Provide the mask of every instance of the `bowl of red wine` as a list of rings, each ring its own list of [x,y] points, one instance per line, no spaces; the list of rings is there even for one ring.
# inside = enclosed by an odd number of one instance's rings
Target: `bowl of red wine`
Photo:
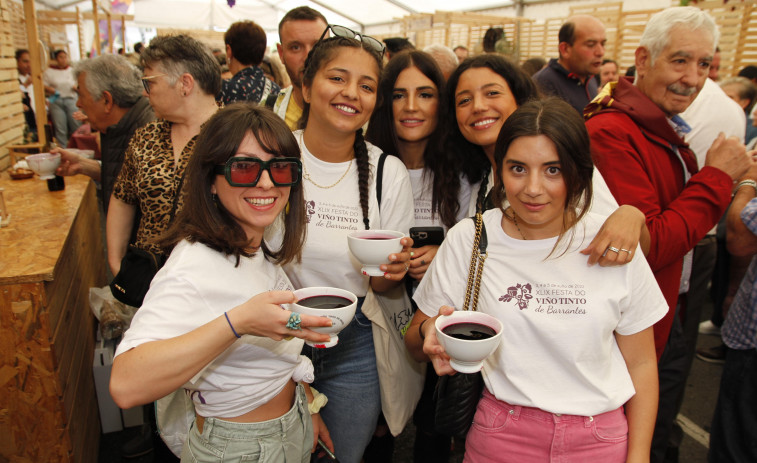
[[[380,270],[379,266],[383,264],[390,264],[389,255],[400,252],[402,248],[400,241],[405,235],[400,232],[389,230],[361,230],[353,232],[348,235],[348,245],[351,252],[356,259],[362,264],[361,274],[371,276],[383,276],[384,272]]]
[[[500,342],[503,325],[497,318],[482,312],[474,311],[456,311],[449,315],[438,317],[435,323],[437,337],[440,343],[450,358],[450,366],[455,370],[461,373],[475,373],[481,370],[484,360],[496,350]]]
[[[338,343],[338,333],[353,320],[356,309],[357,297],[349,291],[331,287],[308,287],[293,291],[298,301],[289,305],[289,310],[301,314],[328,317],[333,322],[331,327],[308,327],[314,331],[331,335],[331,339],[325,343],[314,343],[309,341],[305,342],[312,347],[325,348],[332,347]]]

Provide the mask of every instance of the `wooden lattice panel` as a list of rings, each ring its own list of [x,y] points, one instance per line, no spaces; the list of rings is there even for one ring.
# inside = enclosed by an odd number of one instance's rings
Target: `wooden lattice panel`
[[[744,5],[742,12],[742,17],[741,36],[739,42],[734,51],[734,69],[739,70],[747,65],[757,65],[757,5],[753,2]]]
[[[22,103],[16,69],[14,35],[11,25],[13,18],[11,0],[0,0],[0,128],[0,171],[6,168],[9,163],[8,152],[6,146],[20,142],[23,137],[24,120]]]
[[[616,59],[620,54],[618,38],[621,21],[623,2],[611,2],[609,3],[595,4],[578,6],[570,8],[570,15],[585,14],[593,16],[600,20],[604,24],[605,28],[607,41],[605,48],[605,57],[611,59]]]
[[[624,73],[626,69],[635,64],[635,50],[638,48],[641,36],[650,17],[659,10],[639,10],[641,11],[625,12],[621,18],[621,22],[618,33],[618,43],[615,59],[618,63],[620,68],[620,72]]]
[[[699,2],[696,6],[709,13],[715,20],[720,32],[719,47],[721,51],[720,78],[737,75],[742,61],[736,59],[740,44],[745,40],[750,23],[744,23],[744,18],[749,16],[744,10],[753,10],[755,3],[734,3],[730,2],[726,4],[720,1]]]
[[[540,57],[548,60],[558,56],[558,33],[561,26],[564,21],[562,18],[554,18],[546,20],[543,24],[530,23],[522,25],[521,30],[520,53],[520,60],[524,61],[530,58]]]
[[[4,3],[10,15],[9,19],[12,37],[12,42],[16,48],[21,48],[28,49],[29,47],[26,34],[24,13],[22,3],[11,0],[5,0]]]

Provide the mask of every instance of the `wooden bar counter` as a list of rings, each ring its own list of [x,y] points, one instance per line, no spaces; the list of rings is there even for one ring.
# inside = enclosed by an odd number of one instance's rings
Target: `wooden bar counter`
[[[23,180],[11,180],[7,172],[0,172],[0,188],[4,188],[5,203],[11,216],[9,227],[0,228],[0,461],[27,462],[96,462],[100,435],[99,414],[92,371],[95,325],[88,301],[89,288],[105,286],[106,278],[99,215],[94,183],[86,176],[66,177],[64,191],[49,192],[46,182],[35,177]]]

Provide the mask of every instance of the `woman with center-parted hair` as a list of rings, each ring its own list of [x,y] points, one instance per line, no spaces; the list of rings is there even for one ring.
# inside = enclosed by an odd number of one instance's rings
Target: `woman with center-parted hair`
[[[498,318],[504,325],[498,349],[484,361],[482,373],[486,385],[466,440],[465,462],[542,462],[561,454],[568,461],[648,461],[657,408],[657,368],[652,326],[667,313],[667,304],[646,261],[639,255],[626,265],[606,268],[586,265],[587,258],[581,251],[600,231],[605,217],[590,212],[593,173],[588,134],[580,116],[566,102],[554,98],[522,104],[505,121],[493,153],[498,174],[493,190],[494,202],[498,206],[482,214],[488,241],[477,310]],[[417,359],[430,359],[439,375],[454,374],[449,357],[437,340],[435,320],[463,307],[476,226],[468,219],[452,228],[414,297],[419,306],[404,341]]]
[[[496,181],[494,155],[494,148],[502,127],[512,113],[520,106],[539,97],[535,84],[520,68],[505,58],[494,54],[484,54],[465,60],[453,73],[446,84],[449,104],[445,145],[455,156],[464,176],[473,186],[468,216],[497,206],[489,192]],[[608,217],[600,232],[584,251],[589,255],[589,264],[598,263],[603,266],[622,265],[632,260],[632,253],[616,253],[610,249],[621,248],[635,249],[637,243],[642,242],[642,249],[647,249],[649,244],[644,214],[633,206],[625,205],[619,207],[602,177],[595,169],[593,180],[594,184],[591,207],[593,211]]]
[[[379,103],[370,120],[366,138],[385,152],[399,157],[407,169],[413,189],[414,227],[440,227],[439,239],[450,228],[468,215],[471,188],[466,178],[462,175],[456,158],[443,144],[444,123],[448,102],[446,97],[444,76],[432,56],[423,51],[413,50],[394,55],[384,70],[379,88]],[[416,432],[414,447],[414,460],[440,462],[449,458],[451,438],[434,432],[434,403],[432,399],[437,377],[431,368],[427,368],[424,389],[413,416]],[[408,276],[414,287],[421,280],[432,261],[441,241],[425,244],[415,242]],[[392,450],[390,444],[380,445],[389,438],[379,438],[378,433],[370,447],[372,461],[379,461],[380,447],[386,454]]]
[[[308,209],[308,232],[301,263],[291,262],[284,268],[296,288],[315,286],[330,286],[349,290],[360,298],[354,319],[339,335],[338,345],[325,349],[305,347],[305,352],[313,361],[316,379],[313,385],[330,399],[321,412],[333,438],[336,457],[343,463],[358,463],[375,429],[381,406],[379,384],[371,321],[362,313],[362,303],[370,287],[376,292],[382,292],[400,284],[408,269],[410,238],[403,238],[403,251],[387,256],[392,263],[381,265],[384,277],[368,277],[361,274],[361,265],[348,251],[347,235],[354,231],[368,229],[391,229],[407,234],[413,222],[412,190],[405,167],[394,156],[387,156],[383,169],[381,203],[377,199],[377,171],[381,150],[363,139],[362,128],[369,119],[376,104],[382,61],[383,45],[375,39],[357,34],[347,28],[332,25],[327,28],[308,56],[303,77],[303,95],[306,103],[300,123],[303,130],[293,132],[302,150],[304,194]],[[327,37],[329,30],[335,37]]]
[[[307,384],[313,380],[313,366],[307,357],[300,355],[304,340],[328,341],[328,335],[316,333],[306,327],[331,325],[328,318],[294,314],[281,306],[295,301],[291,284],[279,265],[299,260],[305,233],[305,211],[300,174],[301,163],[297,143],[284,122],[268,109],[241,102],[222,109],[205,124],[187,169],[185,206],[160,243],[164,248],[173,249],[164,267],[156,274],[145,300],[117,349],[109,388],[115,401],[123,408],[154,401],[182,387],[193,402],[197,417],[182,451],[182,462],[293,461],[308,462],[318,436],[331,448],[330,437],[318,413],[310,414],[307,406],[314,398]],[[272,249],[262,240],[266,229],[278,219],[283,223],[282,248]]]

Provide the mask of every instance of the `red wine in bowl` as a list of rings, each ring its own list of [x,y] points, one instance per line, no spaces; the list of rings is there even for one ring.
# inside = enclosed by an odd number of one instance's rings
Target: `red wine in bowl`
[[[481,340],[493,337],[497,332],[489,326],[477,323],[465,322],[460,323],[455,323],[447,326],[442,329],[443,333],[454,338],[465,340]]]
[[[376,234],[377,235],[367,235],[359,236],[360,239],[373,240],[386,240],[393,239],[397,238],[393,236]]]
[[[353,302],[349,299],[344,297],[333,295],[316,295],[300,299],[297,304],[304,307],[320,309],[336,309],[348,306]]]

